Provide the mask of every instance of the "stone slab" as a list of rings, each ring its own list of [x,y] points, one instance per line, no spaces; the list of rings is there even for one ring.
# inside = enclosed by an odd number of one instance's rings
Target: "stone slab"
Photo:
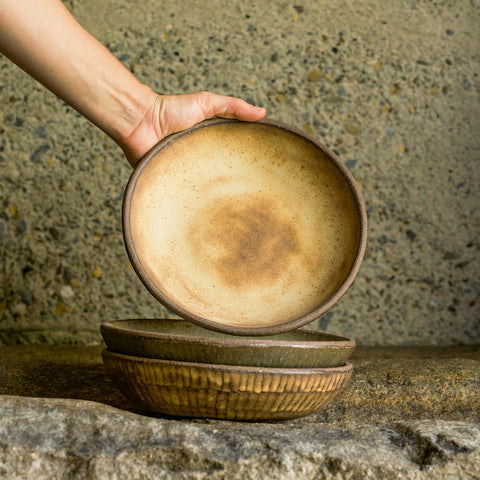
[[[422,420],[375,423],[350,422],[343,424],[317,422],[308,424],[287,422],[278,424],[207,421],[196,422],[153,418],[119,410],[100,403],[76,400],[2,396],[0,406],[0,479],[22,478],[36,480],[95,479],[131,479],[299,479],[435,479],[454,478],[475,479],[480,477],[480,426],[465,422],[438,420]]]
[[[371,347],[357,348],[353,357],[354,373],[348,386],[335,403],[315,415],[301,419],[274,423],[221,421],[210,419],[175,419],[138,411],[123,398],[102,370],[99,347],[16,347],[0,348],[0,479],[7,479],[163,479],[341,479],[401,479],[480,478],[480,348],[472,347],[389,348]]]

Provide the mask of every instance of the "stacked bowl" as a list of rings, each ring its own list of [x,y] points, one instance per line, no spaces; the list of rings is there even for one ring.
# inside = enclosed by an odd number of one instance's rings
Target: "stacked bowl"
[[[187,321],[177,320],[126,320],[103,323],[101,331],[108,349],[103,351],[103,359],[107,370],[125,395],[146,409],[176,416],[203,417],[249,420],[286,419],[307,415],[318,410],[331,401],[343,388],[352,372],[352,365],[345,362],[356,345],[353,340],[328,334],[298,330],[277,335],[258,338],[234,336],[206,330]]]
[[[170,415],[245,420],[268,420],[300,417],[317,411],[328,403],[341,391],[351,374],[353,366],[346,362],[355,345],[354,340],[299,328],[319,318],[342,297],[358,273],[366,245],[366,213],[359,189],[346,167],[321,143],[290,126],[270,120],[252,123],[220,119],[213,119],[160,141],[137,165],[126,188],[123,206],[123,230],[128,254],[136,273],[153,296],[184,320],[123,320],[104,323],[100,328],[107,347],[103,354],[105,367],[124,394],[145,409]]]

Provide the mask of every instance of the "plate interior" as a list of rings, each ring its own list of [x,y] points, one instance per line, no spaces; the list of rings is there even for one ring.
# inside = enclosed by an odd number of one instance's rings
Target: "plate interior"
[[[191,131],[169,143],[145,163],[135,177],[128,210],[127,247],[141,278],[153,294],[174,311],[221,325],[245,327],[267,327],[286,323],[310,313],[329,300],[345,281],[358,255],[361,227],[358,203],[343,170],[316,144],[297,134],[268,124],[235,122],[216,124]]]

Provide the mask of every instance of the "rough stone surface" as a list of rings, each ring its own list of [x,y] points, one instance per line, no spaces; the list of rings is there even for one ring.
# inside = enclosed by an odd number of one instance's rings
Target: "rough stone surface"
[[[191,422],[145,417],[93,402],[59,399],[38,399],[4,396],[0,405],[0,479],[22,478],[39,480],[143,478],[196,479],[340,479],[435,479],[454,478],[475,479],[480,477],[480,429],[478,425],[462,422],[436,420],[412,421],[379,424],[367,423],[348,423],[341,425],[322,423],[247,424],[215,421]]]
[[[480,37],[478,1],[372,0],[317,2],[243,2],[239,0],[132,1],[128,0],[70,0],[65,3],[84,26],[100,39],[134,74],[161,93],[180,93],[206,89],[247,99],[268,108],[268,115],[306,130],[333,148],[346,163],[362,186],[369,216],[370,234],[366,258],[357,281],[343,300],[311,327],[349,336],[364,344],[472,344],[480,342],[479,302],[479,174],[478,164],[480,117],[478,65]],[[163,316],[167,314],[142,286],[129,265],[121,237],[121,196],[130,172],[126,161],[110,140],[2,57],[0,61],[0,344],[65,343],[100,344],[99,325],[104,319]]]
[[[197,419],[173,419],[138,411],[123,398],[104,373],[98,347],[0,347],[0,478],[36,480],[95,479],[265,479],[480,479],[480,349],[476,347],[432,348],[359,348],[353,357],[354,374],[347,388],[333,404],[317,414],[301,419],[275,423],[247,423]]]

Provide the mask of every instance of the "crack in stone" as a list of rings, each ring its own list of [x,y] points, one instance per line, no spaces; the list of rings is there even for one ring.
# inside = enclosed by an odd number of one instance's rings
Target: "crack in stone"
[[[445,464],[453,460],[455,456],[461,453],[470,453],[472,449],[460,445],[453,440],[447,439],[445,435],[440,434],[431,436],[423,432],[417,431],[409,425],[397,423],[391,426],[385,432],[392,444],[403,451],[412,462],[419,466],[420,470],[424,470],[426,467]]]

